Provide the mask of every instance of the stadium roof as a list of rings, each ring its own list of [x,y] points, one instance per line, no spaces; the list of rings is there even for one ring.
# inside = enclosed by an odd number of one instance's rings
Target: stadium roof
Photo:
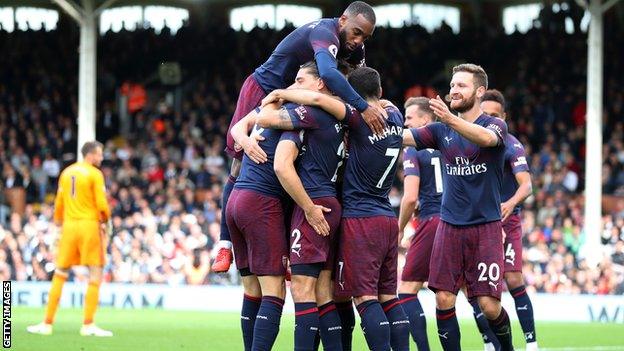
[[[222,6],[233,7],[271,3],[303,5],[325,7],[346,6],[351,0],[93,0],[97,7],[106,3],[112,4],[106,7],[116,7],[136,5],[152,5],[171,6],[187,8],[191,8],[196,6],[209,5],[213,4]],[[540,0],[435,0],[365,0],[372,5],[377,5],[403,3],[426,3],[450,5],[463,6],[481,3],[520,4],[527,3],[544,2]],[[7,6],[55,8],[58,6],[51,0],[0,0],[0,7]],[[69,0],[79,5],[82,1]]]

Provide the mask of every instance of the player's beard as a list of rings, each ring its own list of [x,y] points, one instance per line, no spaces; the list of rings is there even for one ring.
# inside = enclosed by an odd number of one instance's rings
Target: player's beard
[[[347,45],[347,33],[345,29],[344,29],[340,31],[339,32],[340,48],[341,52],[343,50],[350,51]]]
[[[459,113],[463,113],[473,108],[476,102],[476,89],[471,96],[467,99],[461,99],[463,100],[460,104],[456,106],[451,106],[452,109]],[[451,104],[452,105],[452,101]]]

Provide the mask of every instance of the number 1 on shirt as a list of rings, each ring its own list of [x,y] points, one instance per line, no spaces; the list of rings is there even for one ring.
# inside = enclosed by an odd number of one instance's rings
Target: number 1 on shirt
[[[77,176],[73,175],[71,177],[71,197],[74,198],[76,197],[76,177]]]
[[[442,193],[443,191],[443,184],[442,179],[441,166],[439,157],[433,157],[435,158],[431,158],[431,163],[434,167],[435,184],[437,193]]]
[[[385,155],[390,157],[391,155],[392,159],[389,165],[386,169],[384,173],[379,181],[376,186],[378,188],[382,188],[384,182],[397,159],[399,154],[400,149],[398,148],[388,148],[386,151]]]

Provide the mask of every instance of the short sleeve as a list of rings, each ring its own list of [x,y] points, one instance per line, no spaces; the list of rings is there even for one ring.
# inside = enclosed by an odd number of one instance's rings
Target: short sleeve
[[[516,174],[520,172],[529,172],[529,168],[524,147],[516,138],[508,138],[507,142],[506,147],[509,152],[505,154],[510,156],[506,158],[506,162],[508,162],[513,174]]]
[[[502,120],[498,118],[491,117],[489,121],[487,123],[486,129],[493,131],[497,137],[499,142],[499,145],[504,145],[507,138],[507,134],[508,132],[506,123]]]
[[[423,127],[417,128],[411,128],[410,131],[412,134],[416,144],[416,149],[420,150],[428,148],[438,149],[438,141],[442,126],[440,122],[436,122]]]
[[[417,150],[412,147],[405,147],[403,154],[403,164],[404,176],[416,176],[420,177],[419,165],[417,155]]]
[[[314,129],[318,128],[318,123],[315,117],[314,109],[310,107],[302,105],[287,105],[283,108],[288,112],[294,129]]]
[[[296,130],[292,131],[286,131],[282,133],[280,138],[280,142],[285,140],[292,141],[297,147],[299,150],[303,146],[305,134],[305,130]]]

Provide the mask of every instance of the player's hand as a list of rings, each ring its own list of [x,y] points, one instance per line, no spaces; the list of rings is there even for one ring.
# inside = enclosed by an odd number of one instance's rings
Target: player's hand
[[[501,221],[505,221],[512,213],[515,207],[515,204],[511,203],[511,201],[506,201],[508,202],[503,202],[501,205],[501,213],[502,217]]]
[[[398,245],[400,248],[404,235],[404,230],[399,230],[398,235]]]
[[[267,162],[268,158],[266,154],[262,148],[258,144],[258,142],[264,140],[265,138],[259,134],[253,134],[252,136],[248,137],[241,141],[241,146],[246,154],[251,160],[257,164],[263,163]]]
[[[393,107],[396,108],[396,107],[391,101],[384,99],[380,99],[379,102],[382,107],[383,108],[385,109],[389,107]]]
[[[330,231],[330,227],[324,217],[324,212],[331,212],[331,209],[324,207],[320,205],[315,205],[309,209],[304,211],[306,219],[308,222],[316,232],[318,234],[324,236],[328,236]]]
[[[449,108],[438,94],[435,99],[430,99],[429,102],[430,106],[440,122],[445,123],[456,117],[455,115],[450,112]]]
[[[264,98],[263,99],[261,103],[261,107],[263,107],[269,104],[277,102],[280,100],[279,95],[280,89],[276,89],[278,90],[275,90],[270,93]]]
[[[374,134],[378,135],[382,134],[385,126],[385,119],[387,118],[387,114],[385,110],[379,106],[375,106],[369,105],[368,108],[361,113],[362,117],[369,127],[370,127]]]

